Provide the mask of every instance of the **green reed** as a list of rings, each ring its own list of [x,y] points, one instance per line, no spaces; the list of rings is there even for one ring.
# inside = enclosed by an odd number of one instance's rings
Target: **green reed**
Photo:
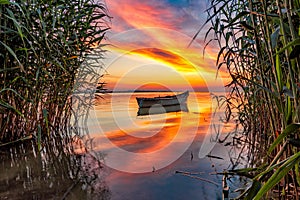
[[[208,17],[206,24],[211,23],[211,27],[204,36],[209,45],[213,43],[219,45],[220,49],[217,60],[218,70],[227,72],[231,79],[227,86],[229,90],[228,95],[224,101],[226,105],[227,120],[235,119],[243,129],[243,135],[248,146],[251,171],[253,179],[252,185],[240,197],[247,199],[260,199],[269,196],[288,198],[292,196],[299,200],[300,191],[299,164],[300,158],[299,149],[300,145],[299,134],[299,122],[300,112],[299,101],[300,83],[300,4],[300,0],[273,0],[269,1],[257,0],[210,0],[210,6],[207,10]],[[240,169],[240,172],[249,172],[249,169]],[[279,191],[277,195],[271,192],[275,190]],[[200,33],[200,30],[195,37]]]
[[[92,0],[59,1],[53,0],[22,0],[16,1],[0,0],[0,146],[32,138],[35,138],[40,149],[43,139],[55,133],[62,134],[71,126],[71,117],[81,115],[73,107],[76,97],[71,95],[86,82],[94,83],[98,81],[99,75],[95,69],[95,61],[102,58],[101,44],[105,38],[105,34],[108,29],[107,22],[108,16],[105,5],[100,2]],[[98,63],[96,67],[100,67],[102,63]],[[83,109],[81,114],[87,112]],[[96,54],[97,58],[92,57]]]

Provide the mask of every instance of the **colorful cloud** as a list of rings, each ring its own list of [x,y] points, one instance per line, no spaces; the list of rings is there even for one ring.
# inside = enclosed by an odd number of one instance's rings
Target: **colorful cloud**
[[[172,78],[168,77],[167,70],[160,74],[150,70],[143,73],[127,73],[135,68],[144,66],[145,65],[160,65],[171,67],[178,73],[185,77],[194,88],[205,88],[209,85],[223,85],[222,81],[217,83],[216,78],[217,70],[215,63],[217,52],[213,47],[207,47],[205,57],[202,56],[204,46],[201,35],[188,49],[188,45],[206,18],[204,14],[205,6],[205,1],[199,0],[178,0],[174,1],[168,0],[151,0],[147,1],[131,0],[107,0],[107,5],[112,18],[112,28],[111,33],[108,38],[112,45],[107,48],[112,55],[107,61],[107,70],[113,77],[106,79],[110,86],[113,87],[119,82],[117,78],[122,79],[123,89],[135,88],[153,81],[160,84],[178,85],[178,88],[183,88],[184,84],[176,78]],[[220,72],[220,77],[225,77],[226,73]]]
[[[156,48],[147,48],[143,49],[140,49],[129,52],[132,54],[136,54],[148,57],[153,59],[158,60],[158,61],[174,67],[177,71],[184,72],[195,72],[195,69],[193,65],[187,60],[186,60],[180,56],[170,51]]]

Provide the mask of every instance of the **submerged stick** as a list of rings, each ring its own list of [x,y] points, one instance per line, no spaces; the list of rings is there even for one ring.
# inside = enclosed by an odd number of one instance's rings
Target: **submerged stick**
[[[224,158],[217,156],[211,155],[207,155],[207,157],[212,158],[223,160],[224,160]]]
[[[229,187],[227,183],[227,173],[225,172],[222,178],[222,183],[223,193],[222,191],[223,195],[223,198],[224,200],[229,198]]]
[[[217,186],[219,186],[219,184],[213,181],[206,179],[196,176],[190,175],[185,173],[181,173],[181,175],[196,179],[207,182],[213,184]]]
[[[5,143],[1,143],[0,146],[1,147],[2,147],[16,143],[22,141],[28,140],[33,138],[32,135],[31,135],[18,139],[17,140]]]
[[[179,171],[175,171],[175,173],[185,174],[192,175],[204,174],[204,172],[191,172]]]

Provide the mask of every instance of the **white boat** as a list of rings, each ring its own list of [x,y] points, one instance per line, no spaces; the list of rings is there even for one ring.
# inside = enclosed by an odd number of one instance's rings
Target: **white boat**
[[[159,97],[161,96],[151,98],[137,97],[136,99],[139,106],[139,108],[147,108],[152,107],[152,106],[157,104],[163,106],[167,106],[178,105],[186,103],[187,99],[189,95],[189,91],[186,91],[182,93],[181,94],[165,96]]]

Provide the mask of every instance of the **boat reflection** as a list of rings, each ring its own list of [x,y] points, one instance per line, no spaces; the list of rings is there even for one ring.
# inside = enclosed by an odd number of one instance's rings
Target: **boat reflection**
[[[144,108],[143,107],[139,108],[137,114],[138,116],[149,115],[160,114],[174,112],[178,112],[182,111],[185,112],[189,112],[187,105],[188,104],[179,104],[175,105],[163,106],[160,104],[154,104],[153,106]]]

